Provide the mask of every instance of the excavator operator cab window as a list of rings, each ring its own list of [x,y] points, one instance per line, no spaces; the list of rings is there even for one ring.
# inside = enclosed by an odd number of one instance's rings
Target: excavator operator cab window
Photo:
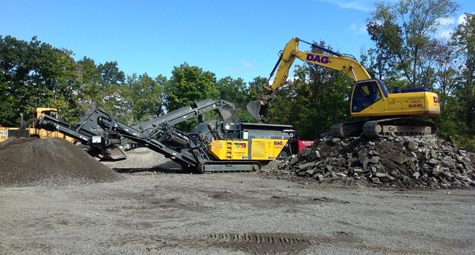
[[[374,98],[374,102],[375,102],[381,99],[382,97],[381,93],[378,87],[379,86],[375,86],[374,84],[373,88]]]
[[[378,84],[374,81],[365,82],[356,84],[356,86],[354,90],[354,94],[352,102],[352,112],[359,112],[365,109],[370,106],[375,102],[381,99],[382,97]]]
[[[362,85],[357,87],[355,90],[355,99],[369,99],[371,94],[370,89],[370,85],[366,84],[362,84]]]

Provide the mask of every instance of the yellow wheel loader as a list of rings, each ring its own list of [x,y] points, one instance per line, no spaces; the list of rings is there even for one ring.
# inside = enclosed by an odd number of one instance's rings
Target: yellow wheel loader
[[[20,114],[21,118],[21,123],[20,127],[0,127],[0,142],[4,141],[10,137],[24,138],[33,137],[37,137],[41,139],[50,138],[62,138],[67,140],[75,144],[75,139],[71,137],[67,136],[56,131],[49,131],[35,128],[34,122],[39,119],[41,115],[47,115],[60,120],[60,113],[59,109],[53,108],[35,108],[33,112],[33,116],[27,122],[23,122],[23,116],[24,115]]]

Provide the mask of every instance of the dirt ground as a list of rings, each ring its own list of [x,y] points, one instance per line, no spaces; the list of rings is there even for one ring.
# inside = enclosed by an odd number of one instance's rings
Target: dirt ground
[[[251,254],[475,254],[475,190],[443,190],[427,191],[386,189],[288,181],[275,178],[265,178],[257,173],[214,174],[194,175],[171,168],[156,168],[149,171],[122,171],[120,180],[112,182],[56,186],[8,187],[0,188],[0,254]]]

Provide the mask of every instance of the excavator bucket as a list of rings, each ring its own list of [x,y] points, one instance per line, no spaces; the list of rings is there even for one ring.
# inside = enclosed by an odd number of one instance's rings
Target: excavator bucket
[[[251,117],[257,121],[258,123],[260,119],[260,112],[262,105],[260,101],[258,100],[255,101],[251,101],[253,102],[248,103],[247,108],[247,110]]]
[[[259,100],[258,100],[248,103],[247,108],[248,113],[259,123],[268,123],[267,116],[269,106],[267,102]]]

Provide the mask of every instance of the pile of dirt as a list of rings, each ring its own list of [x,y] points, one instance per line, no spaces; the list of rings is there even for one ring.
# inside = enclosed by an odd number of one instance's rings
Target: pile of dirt
[[[266,171],[267,175],[290,177],[300,177],[325,182],[343,181],[345,183],[353,183],[357,181],[373,186],[385,186],[415,188],[475,188],[475,154],[470,153],[465,150],[436,137],[394,137],[371,139],[364,136],[344,139],[327,136],[318,140],[310,147],[305,148],[302,152],[285,160],[278,165]]]
[[[98,162],[78,147],[67,141],[59,138],[43,139],[34,139],[36,138],[22,139],[11,138],[0,144],[0,186],[8,187],[35,186],[52,186],[115,181],[120,179],[120,175],[109,168]]]

